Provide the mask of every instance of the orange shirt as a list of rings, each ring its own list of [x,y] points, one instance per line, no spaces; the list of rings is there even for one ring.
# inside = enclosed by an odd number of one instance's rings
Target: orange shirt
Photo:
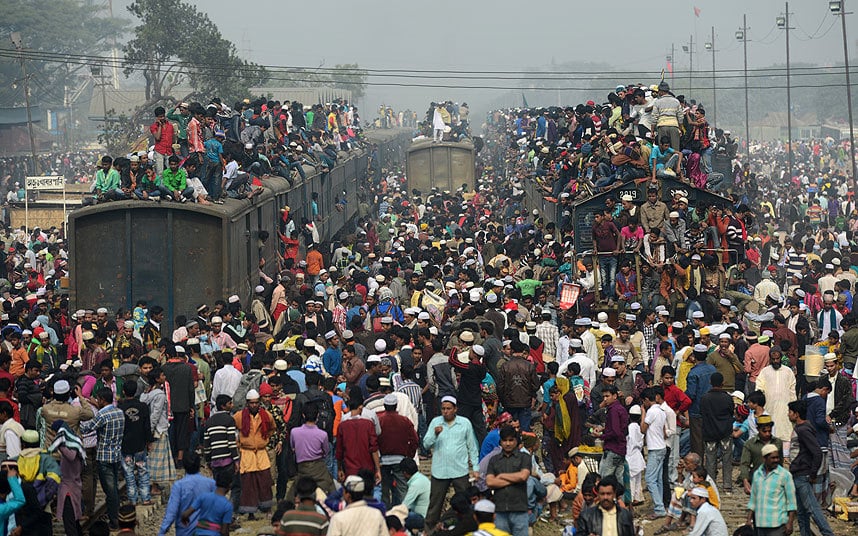
[[[11,361],[10,372],[16,379],[24,374],[24,369],[26,364],[29,360],[29,356],[27,352],[22,346],[16,349],[12,349],[11,354],[12,359]]]
[[[323,267],[323,257],[321,253],[315,249],[313,249],[307,253],[306,257],[307,267],[307,274],[313,276],[317,276]]]

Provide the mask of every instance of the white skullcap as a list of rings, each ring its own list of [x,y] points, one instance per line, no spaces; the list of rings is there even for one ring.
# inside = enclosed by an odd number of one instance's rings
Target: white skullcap
[[[387,350],[387,348],[386,341],[383,339],[379,339],[374,342],[374,347],[377,352],[383,352]]]
[[[454,405],[455,406],[457,405],[457,401],[456,397],[448,395],[443,397],[442,396],[441,403],[448,402]]]
[[[254,290],[255,290],[256,293],[259,294],[263,293],[265,290],[264,286],[260,285],[257,285]]]
[[[54,393],[61,395],[70,392],[70,386],[68,381],[64,380],[58,380],[54,385]]]
[[[240,298],[236,295],[231,295],[228,299],[228,303],[238,303],[240,300]]]
[[[255,389],[251,389],[247,392],[246,397],[247,402],[248,401],[253,400],[258,400],[260,397],[259,392]]]
[[[485,355],[485,349],[482,345],[476,344],[472,346],[472,349],[476,355],[481,356],[481,357]]]
[[[130,320],[128,320],[123,323],[124,328],[133,329],[134,327],[134,322]]]

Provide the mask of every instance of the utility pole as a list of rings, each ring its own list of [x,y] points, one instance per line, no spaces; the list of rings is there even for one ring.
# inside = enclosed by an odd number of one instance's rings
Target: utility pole
[[[101,86],[101,93],[103,109],[103,134],[105,147],[107,147],[108,141],[108,114],[106,98],[106,90],[105,88],[107,84],[102,66],[100,65],[91,65],[90,70],[94,80],[98,77],[100,88]]]
[[[671,46],[671,50],[670,55],[668,55],[666,59],[670,66],[670,73],[669,71],[670,79],[670,87],[673,88],[674,86],[675,55],[675,46],[672,42]]]
[[[712,79],[713,101],[712,100],[713,108],[712,125],[717,126],[717,111],[716,88],[716,59],[715,36],[715,30],[713,25],[711,28],[711,41],[704,44],[705,48],[712,53]]]
[[[847,39],[846,21],[845,16],[852,13],[846,13],[845,0],[830,0],[829,5],[830,11],[836,16],[840,15],[841,21],[844,55],[848,114],[850,139],[850,160],[853,179],[858,177],[858,170],[856,166],[854,138],[854,130],[851,88],[849,66],[849,57]]]
[[[689,53],[689,82],[688,91],[690,95],[692,93],[693,85],[693,35],[690,35],[689,43],[686,45],[682,45],[683,52]]]
[[[29,76],[26,71],[26,66],[23,53],[24,49],[21,33],[17,32],[10,33],[10,38],[16,50],[19,54],[19,60],[21,68],[27,118],[27,122],[32,162],[33,166],[32,169],[34,174],[38,176],[39,170],[39,166],[36,149],[31,112],[29,85]]]
[[[743,16],[743,24],[741,28],[736,31],[735,35],[736,39],[743,42],[744,62],[744,94],[745,116],[745,127],[746,139],[745,137],[747,151],[745,152],[749,153],[750,142],[749,125],[749,109],[748,86],[748,61],[747,50],[748,36],[747,17],[745,13]]]
[[[787,95],[787,118],[788,140],[788,168],[790,181],[793,176],[793,156],[791,118],[791,92],[790,69],[790,56],[789,33],[790,28],[789,15],[789,2],[785,2],[785,10],[784,14],[776,18],[776,23],[779,28],[785,30],[786,56],[786,73]]]

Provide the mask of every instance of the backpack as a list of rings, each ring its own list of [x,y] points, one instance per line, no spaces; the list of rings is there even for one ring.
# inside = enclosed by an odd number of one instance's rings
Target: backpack
[[[306,398],[303,406],[307,407],[311,405],[315,405],[317,409],[318,413],[316,424],[318,428],[324,430],[328,433],[329,439],[333,439],[333,428],[335,417],[335,412],[332,399],[327,393],[313,389],[309,389],[303,394]]]
[[[237,388],[233,396],[234,411],[239,411],[243,410],[246,404],[246,394],[252,389],[258,390],[258,389],[262,382],[263,374],[261,370],[251,370],[243,375]]]

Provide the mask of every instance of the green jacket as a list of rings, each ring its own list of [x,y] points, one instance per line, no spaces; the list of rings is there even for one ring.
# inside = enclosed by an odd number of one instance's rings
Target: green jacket
[[[119,399],[122,398],[122,391],[124,383],[124,379],[122,377],[114,375],[114,379],[116,383],[116,401],[118,402]],[[100,376],[93,389],[93,393],[97,393],[97,391],[106,386],[103,380]]]
[[[181,168],[174,173],[171,169],[167,168],[162,172],[161,181],[164,187],[168,188],[172,192],[176,191],[183,192],[187,187],[187,172]]]
[[[763,464],[762,449],[765,444],[759,439],[759,436],[755,436],[745,442],[742,451],[740,466],[740,478],[751,481],[754,473],[759,466]],[[783,445],[780,439],[773,437],[771,441],[779,450],[779,452],[783,452]]]
[[[111,191],[120,188],[121,183],[119,172],[112,167],[106,175],[102,169],[98,170],[96,174],[96,180],[94,188],[100,192]]]

